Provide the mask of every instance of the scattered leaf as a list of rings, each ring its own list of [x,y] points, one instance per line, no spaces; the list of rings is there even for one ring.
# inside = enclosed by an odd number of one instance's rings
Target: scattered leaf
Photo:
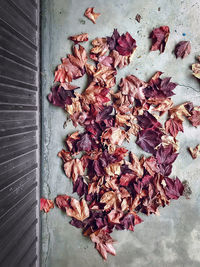
[[[193,159],[196,159],[199,155],[200,157],[200,144],[198,145],[194,148],[190,147],[188,149]]]
[[[174,53],[175,53],[177,59],[179,57],[183,59],[184,58],[190,54],[191,50],[191,45],[189,41],[182,41],[180,42],[176,45]]]
[[[92,8],[87,8],[84,14],[87,18],[91,20],[95,25],[96,23],[96,19],[102,14],[100,13],[95,13],[94,11],[94,7],[90,7]]]
[[[43,212],[47,213],[51,210],[49,209],[52,209],[54,208],[54,204],[52,200],[47,199],[43,198],[41,198],[40,201],[40,211],[45,211]]]
[[[152,44],[151,51],[160,50],[160,53],[163,53],[165,49],[166,43],[167,43],[170,31],[168,26],[162,26],[160,27],[155,29],[151,32],[150,37],[152,40]]]

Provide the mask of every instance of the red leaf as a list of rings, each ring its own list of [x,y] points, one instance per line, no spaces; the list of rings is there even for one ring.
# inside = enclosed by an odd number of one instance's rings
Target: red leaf
[[[170,31],[168,26],[162,26],[160,27],[155,29],[151,32],[150,37],[151,39],[152,37],[152,44],[151,51],[160,50],[161,53],[164,52],[165,48],[169,35]]]
[[[177,176],[175,180],[174,179],[168,178],[166,176],[165,181],[167,185],[165,189],[166,195],[171,199],[177,199],[183,194],[184,188],[183,184],[181,182]]]
[[[191,45],[189,41],[182,41],[180,42],[176,45],[175,49],[174,53],[175,51],[176,58],[181,57],[179,58],[184,58],[190,54],[191,50]]]
[[[51,210],[49,209],[52,209],[54,208],[54,204],[52,200],[47,199],[43,198],[41,198],[40,201],[40,211],[42,211],[42,210],[46,213],[47,213]]]

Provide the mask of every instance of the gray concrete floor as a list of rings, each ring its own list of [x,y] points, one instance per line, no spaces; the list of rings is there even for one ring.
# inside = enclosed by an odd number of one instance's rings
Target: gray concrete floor
[[[192,77],[190,67],[196,55],[200,54],[200,37],[199,33],[200,15],[200,0],[188,0],[184,1],[174,0],[117,0],[42,0],[42,89],[43,145],[42,182],[42,195],[53,200],[57,194],[72,194],[72,184],[66,177],[62,170],[62,163],[57,154],[64,146],[63,140],[68,133],[75,130],[69,122],[67,129],[63,129],[65,115],[62,110],[49,104],[46,97],[53,82],[53,72],[61,57],[70,52],[71,46],[68,36],[88,31],[91,40],[97,37],[109,36],[116,27],[120,33],[129,31],[136,40],[138,46],[132,63],[118,73],[117,82],[122,77],[129,74],[133,74],[147,81],[156,70],[164,71],[164,75],[173,77],[173,81],[183,85],[188,85],[200,90],[199,82]],[[200,255],[199,251],[200,245],[200,158],[193,160],[187,151],[187,146],[196,146],[200,141],[200,129],[192,127],[185,121],[184,126],[185,133],[177,135],[181,145],[180,154],[173,168],[173,175],[177,175],[182,180],[188,180],[193,192],[190,201],[183,198],[172,202],[170,206],[160,210],[160,216],[143,217],[144,223],[137,226],[134,233],[126,231],[115,231],[112,236],[119,241],[115,245],[117,256],[109,256],[107,263],[103,261],[89,240],[81,235],[81,231],[68,224],[69,220],[57,207],[49,213],[42,215],[42,266],[53,267],[74,267],[79,266],[96,267],[101,266],[130,267],[166,267],[170,266],[177,267],[200,267]],[[148,37],[152,28],[162,25],[169,25],[171,32],[165,53],[159,55],[158,51],[149,53],[150,41]],[[194,91],[190,88],[178,86],[173,100],[177,104],[187,101],[193,101],[195,105],[200,105],[200,93]],[[175,58],[172,52],[176,43],[182,40],[190,40],[192,45],[192,53],[183,60]],[[83,16],[85,9],[91,6],[95,6],[95,11],[103,13],[98,19],[96,25]],[[131,142],[126,145],[138,155],[144,152]],[[84,86],[85,79],[75,80],[75,84]],[[134,19],[138,12],[142,17],[140,24]],[[88,48],[89,44],[83,45]]]

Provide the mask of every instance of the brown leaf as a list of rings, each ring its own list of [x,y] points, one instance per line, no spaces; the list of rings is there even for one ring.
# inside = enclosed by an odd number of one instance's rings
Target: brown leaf
[[[134,75],[130,75],[125,78],[122,78],[119,87],[120,85],[120,89],[123,95],[127,95],[133,104],[134,101],[134,98],[141,100],[145,99],[144,93],[143,90],[147,85],[147,84],[139,79],[135,76]]]
[[[130,157],[130,164],[128,164],[128,166],[137,176],[141,178],[143,176],[144,170],[141,164],[141,163],[136,155],[132,152],[131,151],[129,155]]]
[[[139,15],[138,13],[135,18],[135,20],[139,23],[140,23],[141,17],[140,13]]]
[[[74,183],[78,177],[80,174],[80,176],[84,175],[85,168],[84,167],[84,163],[81,159],[75,158],[77,159],[72,159],[64,163],[64,167],[65,173],[68,178],[72,178],[73,182]]]
[[[110,54],[110,55],[113,59],[113,67],[115,68],[119,67],[121,69],[130,64],[131,61],[133,56],[133,52],[132,54],[128,56],[124,56],[120,55],[118,51],[114,50],[113,49],[111,53]]]
[[[90,50],[91,54],[90,56],[93,60],[98,61],[98,58],[104,56],[107,52],[109,50],[107,42],[107,38],[97,38],[92,41],[93,48]]]
[[[145,160],[143,165],[146,170],[147,170],[150,175],[154,177],[155,173],[159,173],[160,170],[157,163],[156,159],[152,156],[146,159]]]
[[[120,219],[122,218],[124,213],[122,211],[118,210],[118,211],[114,209],[112,210],[108,213],[108,221],[111,223],[118,224],[120,223]]]
[[[193,159],[196,159],[199,155],[200,157],[200,144],[198,145],[193,149],[194,148],[190,147],[188,149]]]
[[[175,53],[177,59],[179,57],[183,59],[184,58],[190,54],[191,50],[191,45],[189,41],[182,41],[180,42],[176,45],[174,53]]]
[[[95,243],[95,247],[101,255],[103,258],[103,259],[107,260],[107,253],[109,253],[112,255],[116,255],[115,249],[114,249],[113,245],[114,241],[108,232],[108,231],[105,227],[99,230],[98,230],[90,235],[91,240]]]
[[[111,146],[115,147],[116,145],[121,146],[126,136],[126,132],[123,130],[119,128],[112,127],[108,129],[107,129],[102,133],[101,138],[101,142],[105,145]]]
[[[162,144],[164,147],[168,147],[166,146],[172,145],[175,152],[179,150],[179,141],[175,138],[172,136],[167,135],[163,135],[161,138],[162,140]]]
[[[82,221],[89,217],[89,209],[87,204],[84,198],[79,201],[72,197],[69,197],[69,199],[65,207],[67,215],[71,217],[76,218],[78,220]]]
[[[182,120],[179,119],[175,117],[174,119],[168,119],[165,123],[165,125],[166,133],[170,133],[173,137],[176,137],[179,131],[183,132],[184,131],[183,129]]]
[[[57,69],[55,72],[55,82],[62,82],[60,83],[70,82],[74,79],[80,78],[85,74],[84,67],[87,61],[87,57],[85,49],[84,49],[80,44],[78,49],[75,45],[73,51],[74,56],[70,54],[66,57],[68,58],[62,58],[62,64],[58,65]]]
[[[157,106],[153,108],[152,111],[157,111],[161,113],[160,115],[162,115],[166,112],[171,108],[172,108],[173,104],[173,100],[172,102],[171,98],[165,98],[167,99],[162,100],[164,99],[153,99],[146,101],[151,104],[155,105]]]
[[[91,8],[87,8],[84,14],[87,18],[91,20],[95,25],[96,23],[96,19],[102,14],[100,13],[95,13],[94,11],[94,7],[89,7]]]
[[[110,88],[114,86],[116,82],[116,78],[115,77],[117,73],[116,70],[111,67],[108,67],[104,65],[99,63],[96,71],[93,75],[93,81],[98,84],[102,86],[103,87]]]
[[[170,118],[174,119],[175,118],[179,120],[184,121],[184,117],[190,117],[190,113],[188,112],[187,108],[186,108],[189,103],[190,105],[190,102],[185,102],[185,103],[175,106],[170,109],[169,108],[169,112]]]
[[[52,209],[54,208],[54,204],[52,200],[47,199],[43,198],[41,198],[40,201],[40,211],[45,211],[43,212],[47,213],[51,210],[49,209]]]
[[[107,191],[109,192],[104,193],[100,200],[101,203],[105,203],[106,205],[104,206],[104,210],[110,210],[112,208],[117,209],[117,208],[119,205],[119,201],[118,197],[116,193],[112,191]]]
[[[76,43],[74,44],[76,44],[80,42],[84,42],[88,41],[88,33],[84,33],[82,34],[71,36],[68,38]]]

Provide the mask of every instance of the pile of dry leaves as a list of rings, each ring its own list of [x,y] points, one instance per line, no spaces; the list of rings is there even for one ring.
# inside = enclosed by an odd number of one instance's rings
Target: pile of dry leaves
[[[194,107],[190,101],[174,107],[171,97],[174,95],[174,90],[177,84],[171,81],[171,77],[162,78],[162,72],[157,72],[147,83],[132,75],[122,78],[116,93],[111,90],[116,83],[117,71],[130,63],[134,52],[137,47],[136,42],[128,32],[122,35],[115,29],[111,37],[97,38],[92,41],[92,48],[88,55],[83,46],[77,44],[88,40],[88,34],[86,33],[70,37],[75,43],[73,47],[73,54],[68,54],[66,58],[62,58],[62,62],[55,72],[55,83],[48,98],[51,103],[64,109],[75,126],[80,125],[84,128],[83,132],[77,131],[66,137],[66,150],[59,151],[58,156],[63,160],[66,176],[73,182],[73,192],[77,193],[79,200],[67,195],[58,195],[55,201],[57,206],[66,212],[68,216],[72,217],[70,224],[83,230],[83,234],[90,237],[96,248],[105,260],[108,253],[115,255],[111,234],[114,229],[134,231],[134,227],[143,221],[138,215],[139,211],[147,215],[159,213],[159,208],[169,204],[172,199],[178,199],[183,193],[184,187],[178,177],[174,179],[169,177],[172,170],[172,165],[178,155],[179,144],[176,138],[179,131],[183,132],[183,120],[188,119],[194,127],[200,126],[200,107]],[[167,25],[153,30],[150,36],[152,40],[152,46],[151,51],[156,50],[164,51],[170,31]],[[123,147],[123,143],[130,140],[131,135],[136,136],[136,144],[146,152],[151,153],[149,157],[138,157],[132,152]],[[190,42],[181,42],[176,46],[175,55],[182,58],[190,54]],[[78,87],[70,83],[86,74],[89,81],[87,89],[81,94],[76,91]],[[47,212],[54,206],[53,201],[41,198],[41,210]],[[87,9],[86,13],[94,23],[99,14],[94,13],[93,9]],[[157,120],[167,111],[168,117],[164,125]],[[88,64],[88,57],[93,60],[94,64]],[[195,151],[199,151],[199,145]],[[191,153],[195,153],[191,148]]]

